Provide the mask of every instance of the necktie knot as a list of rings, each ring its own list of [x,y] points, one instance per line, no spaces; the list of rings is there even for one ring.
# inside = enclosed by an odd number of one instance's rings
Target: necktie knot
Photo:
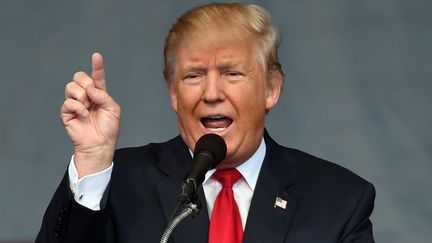
[[[231,169],[217,170],[212,176],[213,178],[221,183],[223,188],[229,187],[227,188],[232,188],[233,184],[235,184],[242,176],[240,172],[237,169],[233,168],[235,169]]]

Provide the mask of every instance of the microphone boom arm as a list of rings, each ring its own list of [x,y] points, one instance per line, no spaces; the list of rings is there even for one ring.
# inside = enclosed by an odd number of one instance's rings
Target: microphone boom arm
[[[189,216],[192,215],[192,216],[196,215],[199,211],[199,204],[196,204],[191,202],[186,206],[188,207],[184,208],[182,212],[173,219],[167,227],[164,233],[161,238],[160,243],[167,243],[170,236],[175,227],[183,220]]]

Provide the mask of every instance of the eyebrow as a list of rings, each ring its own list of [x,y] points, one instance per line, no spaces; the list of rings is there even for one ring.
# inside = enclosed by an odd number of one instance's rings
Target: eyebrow
[[[204,71],[207,69],[202,65],[188,65],[190,66],[186,66],[182,68],[181,69],[182,72],[189,72],[200,71]]]
[[[241,67],[243,66],[240,61],[232,62],[234,61],[221,61],[221,62],[216,64],[217,68],[222,70],[227,69],[234,67]],[[193,65],[188,65],[182,68],[181,69],[181,70],[186,72],[191,71],[199,71],[206,70],[206,69],[205,65],[199,64],[195,64],[197,65],[191,64]]]
[[[230,61],[224,61],[222,62],[217,64],[218,69],[228,69],[234,67],[240,67],[244,66],[239,62],[241,61],[234,61],[236,62]]]

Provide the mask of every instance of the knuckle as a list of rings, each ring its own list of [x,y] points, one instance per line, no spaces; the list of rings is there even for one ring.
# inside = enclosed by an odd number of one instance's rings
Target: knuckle
[[[72,92],[72,91],[75,87],[76,83],[72,81],[72,82],[67,83],[65,87],[65,93],[68,94]]]
[[[65,100],[63,104],[64,107],[70,109],[70,107],[71,107],[73,103],[72,99],[69,98]]]
[[[82,71],[78,71],[76,72],[75,72],[73,76],[73,80],[81,79],[79,78],[81,77],[86,74]]]
[[[72,80],[71,82],[68,82],[65,87],[67,89],[71,89],[75,84]]]
[[[64,103],[65,107],[69,109],[70,110],[74,110],[79,106],[80,102],[74,99],[70,98],[69,98],[67,99],[66,99]]]
[[[65,121],[64,123],[65,118],[63,113],[60,113],[59,118],[59,119],[64,125]]]
[[[85,72],[81,71],[80,71],[76,73],[75,74],[73,80],[74,82],[80,86],[85,89],[90,86],[93,82],[93,81],[90,76],[88,76]]]
[[[80,88],[76,89],[73,90],[73,95],[72,99],[73,98],[79,101],[84,101],[86,97],[86,94],[84,90]]]

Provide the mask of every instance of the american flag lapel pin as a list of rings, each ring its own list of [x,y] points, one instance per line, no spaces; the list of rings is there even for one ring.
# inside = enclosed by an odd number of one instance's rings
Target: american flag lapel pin
[[[279,208],[286,209],[287,203],[287,201],[281,198],[277,197],[276,196],[275,205],[274,203],[274,208],[279,207]]]

